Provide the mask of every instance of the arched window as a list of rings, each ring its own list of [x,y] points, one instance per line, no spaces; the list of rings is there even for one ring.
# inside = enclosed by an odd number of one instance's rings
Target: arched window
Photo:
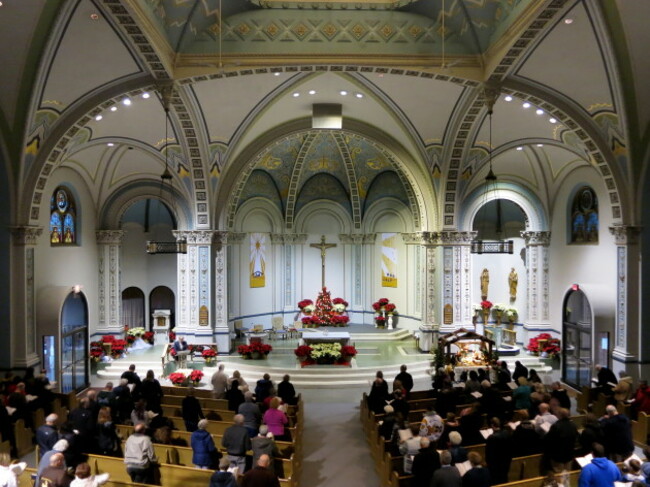
[[[576,192],[572,202],[570,214],[570,228],[569,243],[584,244],[598,244],[598,239],[599,225],[598,202],[597,197],[593,189],[587,186],[583,186]]]
[[[51,246],[73,245],[77,243],[77,223],[76,219],[77,211],[74,198],[69,190],[63,186],[59,186],[54,191],[51,198],[50,213],[50,240]]]

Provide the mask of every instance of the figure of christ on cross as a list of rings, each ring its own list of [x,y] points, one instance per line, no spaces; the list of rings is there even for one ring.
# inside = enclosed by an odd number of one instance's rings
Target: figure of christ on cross
[[[325,287],[325,264],[326,250],[337,246],[337,244],[330,243],[326,243],[324,234],[321,237],[321,242],[318,244],[314,243],[310,244],[310,247],[321,249],[322,280],[321,289]]]

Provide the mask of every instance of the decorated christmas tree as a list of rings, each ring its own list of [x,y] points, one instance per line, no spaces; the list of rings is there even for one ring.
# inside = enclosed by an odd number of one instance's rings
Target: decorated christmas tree
[[[316,316],[322,324],[330,324],[333,311],[333,306],[330,293],[325,286],[323,287],[318,296],[315,305],[315,314]]]

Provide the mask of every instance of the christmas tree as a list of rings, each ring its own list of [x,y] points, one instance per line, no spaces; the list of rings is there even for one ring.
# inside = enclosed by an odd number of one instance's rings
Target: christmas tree
[[[330,324],[333,311],[333,306],[330,293],[325,286],[323,287],[318,296],[315,305],[315,315],[319,320],[321,324],[325,325]]]

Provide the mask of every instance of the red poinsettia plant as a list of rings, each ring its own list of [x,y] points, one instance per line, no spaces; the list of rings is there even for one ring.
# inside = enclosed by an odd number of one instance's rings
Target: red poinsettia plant
[[[102,344],[102,342],[96,341],[90,343],[90,356],[93,361],[98,362],[99,362],[104,355],[104,350]]]
[[[311,347],[307,345],[300,345],[302,346],[298,346],[294,351],[294,354],[298,357],[309,357],[312,351],[313,351],[312,347]]]
[[[537,336],[530,339],[527,347],[525,348],[530,352],[535,353],[544,354],[550,357],[556,357],[561,351],[559,338],[554,338],[548,333],[542,333]]]
[[[172,331],[171,331],[169,332],[168,333],[168,337],[170,342],[171,342],[175,341],[176,337],[176,333]]]
[[[384,308],[385,309],[387,313],[395,313],[396,311],[396,305],[393,303],[387,303]]]
[[[350,319],[349,316],[345,315],[332,315],[330,319],[330,323],[333,325],[344,325],[348,323]]]
[[[128,335],[127,333],[126,338],[126,340],[128,345],[132,345],[136,339],[137,338],[133,335]]]
[[[201,370],[196,369],[191,372],[189,376],[189,380],[193,382],[198,382],[203,378],[204,374]]]
[[[116,340],[114,336],[112,335],[106,335],[102,337],[102,343],[112,343]]]
[[[308,306],[313,305],[313,301],[310,299],[304,299],[299,302],[298,303],[298,308],[302,310],[303,309]]]
[[[301,319],[303,325],[319,325],[321,322],[318,316],[306,316]]]
[[[173,372],[175,373],[171,373],[168,377],[171,382],[176,385],[180,385],[184,384],[187,380],[187,378],[184,373],[177,372]]]
[[[208,349],[204,349],[201,353],[203,358],[212,358],[217,356],[217,352],[214,349],[210,348],[206,348]]]
[[[484,301],[481,301],[480,305],[483,310],[489,310],[493,307],[493,303],[491,301],[487,300],[482,300]]]
[[[387,304],[389,304],[389,299],[385,298],[380,298],[379,300],[372,304],[372,306],[375,311],[380,311],[383,307],[384,309]]]
[[[387,319],[383,316],[380,315],[375,317],[375,321],[377,326],[385,326]]]
[[[345,300],[343,298],[337,297],[332,300],[332,304],[336,305],[339,304],[340,304],[347,308],[349,305],[349,303]]]
[[[115,356],[120,356],[124,353],[125,349],[128,345],[126,340],[119,339],[115,339],[112,343],[111,353]]]
[[[354,346],[346,345],[341,348],[341,356],[346,356],[353,357],[357,355],[357,351],[355,347]]]
[[[144,341],[150,344],[153,344],[154,340],[154,333],[150,331],[146,331],[142,336],[143,341]]]
[[[238,353],[246,358],[251,358],[254,353],[261,354],[259,355],[265,356],[273,350],[272,346],[261,342],[256,341],[248,345],[242,345],[238,346]]]

